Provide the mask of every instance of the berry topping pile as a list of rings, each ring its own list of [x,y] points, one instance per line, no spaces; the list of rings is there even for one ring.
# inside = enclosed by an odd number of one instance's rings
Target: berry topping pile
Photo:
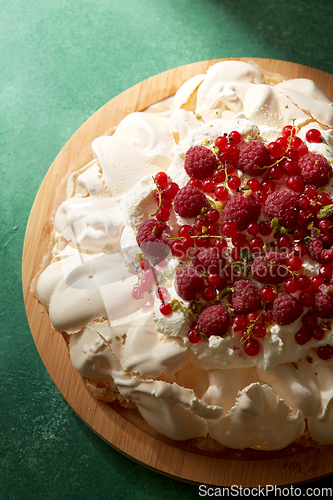
[[[328,187],[333,175],[332,166],[324,156],[311,152],[312,144],[325,142],[317,128],[308,130],[304,142],[297,134],[295,125],[286,125],[276,140],[269,143],[244,137],[236,131],[218,137],[213,141],[207,139],[202,145],[189,148],[185,155],[184,169],[188,177],[187,184],[181,188],[162,171],[154,177],[156,188],[154,192],[157,205],[155,214],[140,224],[137,235],[137,242],[142,252],[141,267],[146,274],[135,290],[136,298],[140,298],[156,284],[161,315],[170,316],[177,310],[187,315],[189,327],[187,337],[190,344],[199,344],[214,336],[233,339],[236,356],[257,356],[264,350],[265,342],[269,342],[271,328],[275,325],[282,327],[290,325],[290,335],[296,348],[311,342],[321,360],[333,357],[333,342],[330,321],[333,317],[333,202]],[[153,274],[154,265],[163,262],[169,254],[179,260],[173,277]],[[178,298],[170,300],[169,289],[173,281]],[[146,277],[150,270],[150,282]]]

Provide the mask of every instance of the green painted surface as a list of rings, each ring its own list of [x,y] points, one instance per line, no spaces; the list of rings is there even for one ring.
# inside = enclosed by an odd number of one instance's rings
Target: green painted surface
[[[259,57],[280,59],[300,63],[333,73],[332,28],[333,4],[325,0],[296,2],[259,0],[255,2],[224,0],[139,0],[78,0],[53,2],[49,0],[0,0],[0,176],[2,189],[0,227],[1,249],[1,265],[0,408],[0,499],[114,499],[197,498],[197,487],[175,481],[148,470],[115,451],[88,429],[65,403],[42,364],[32,338],[26,318],[21,289],[21,257],[25,229],[31,207],[39,186],[51,163],[64,144],[88,117],[114,96],[138,82],[162,71],[191,62],[222,57]],[[333,481],[331,476],[314,485],[332,486]]]

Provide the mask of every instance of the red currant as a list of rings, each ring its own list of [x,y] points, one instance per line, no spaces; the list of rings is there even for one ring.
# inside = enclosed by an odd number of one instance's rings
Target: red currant
[[[244,331],[246,328],[248,324],[247,318],[245,316],[241,315],[237,315],[232,319],[232,323],[231,324],[234,331]]]
[[[185,236],[183,236],[181,241],[183,249],[186,251],[188,249],[193,246],[193,241],[191,237]]]
[[[247,233],[251,235],[254,235],[258,233],[259,231],[259,224],[257,222],[253,222],[249,224],[247,228]]]
[[[293,235],[294,241],[297,240],[302,240],[307,234],[307,232],[305,228],[304,227],[300,227],[293,230]]]
[[[317,325],[317,318],[310,313],[309,313],[302,315],[301,321],[303,326],[308,328],[309,330],[313,330]]]
[[[202,299],[208,302],[211,302],[215,300],[217,295],[217,293],[215,289],[210,286],[205,286],[201,291],[201,295]]]
[[[261,295],[263,296],[266,303],[270,303],[274,301],[277,295],[277,291],[273,288],[268,286],[267,287],[263,287],[260,291]]]
[[[181,226],[178,231],[178,236],[183,237],[189,237],[194,234],[194,232],[192,226],[185,224]]]
[[[187,185],[189,185],[199,188],[197,189],[201,189],[202,185],[200,180],[196,178],[193,178],[188,181]]]
[[[316,340],[321,340],[323,339],[325,335],[325,331],[318,325],[312,330],[312,337]]]
[[[303,156],[309,152],[307,145],[303,142],[302,145],[299,146],[297,150],[297,151],[299,154],[299,156]]]
[[[307,251],[307,246],[304,240],[300,240],[302,241],[297,241],[294,243],[292,251],[293,251],[293,254],[299,256],[297,257],[301,257],[305,255]]]
[[[290,293],[295,293],[298,289],[299,288],[298,284],[298,280],[294,278],[290,278],[286,280],[284,284],[285,290]]]
[[[247,186],[254,192],[260,189],[261,189],[261,185],[258,179],[254,178],[252,178],[247,181]]]
[[[248,320],[251,324],[251,322],[255,322],[258,318],[259,317],[259,313],[255,312],[250,312],[252,313],[248,313],[246,317],[247,317]]]
[[[295,175],[299,175],[301,172],[301,170],[297,162],[297,161],[292,160],[288,159],[284,159],[281,163],[281,166],[285,174],[289,175],[287,176]]]
[[[332,223],[327,219],[321,219],[323,220],[319,220],[317,226],[320,231],[324,233],[328,233],[332,225]]]
[[[176,195],[179,190],[179,186],[175,182],[171,182],[165,187],[165,191],[166,196],[172,200]]]
[[[317,197],[317,201],[323,206],[331,205],[332,204],[332,200],[330,196],[327,192],[320,192]]]
[[[301,138],[297,136],[296,136],[294,137],[293,137],[290,143],[290,146],[293,148],[298,151],[299,149],[303,144],[303,142]]]
[[[294,126],[292,125],[287,125],[282,128],[282,135],[285,137],[289,138],[291,136],[295,136],[296,132],[296,130]]]
[[[255,237],[250,240],[248,244],[249,247],[252,252],[260,252],[263,248],[264,244],[263,240],[259,237]]]
[[[165,301],[169,299],[170,298],[170,294],[166,287],[159,287],[156,292],[156,296],[162,301]]]
[[[256,323],[253,328],[253,330],[252,332],[254,336],[260,338],[264,338],[266,335],[266,328],[264,324],[265,323]]]
[[[212,287],[218,289],[223,289],[221,286],[223,281],[219,275],[217,274],[209,274],[206,279],[207,280],[207,284]]]
[[[327,360],[331,358],[333,355],[333,346],[326,344],[328,345],[318,347],[317,350],[318,357],[323,360]]]
[[[281,179],[281,178],[283,174],[283,170],[281,166],[279,165],[274,165],[276,166],[272,166],[269,171],[269,175],[273,180],[277,180]]]
[[[232,243],[235,247],[240,248],[244,247],[246,244],[246,236],[241,233],[237,233],[236,235],[232,237]]]
[[[290,149],[286,152],[285,156],[289,159],[294,161],[298,161],[299,157],[299,152],[294,149]]]
[[[164,172],[158,172],[155,176],[155,181],[159,187],[166,187],[168,183],[168,177],[166,173]]]
[[[262,203],[264,203],[266,200],[268,196],[268,194],[264,189],[260,188],[253,192],[253,195]]]
[[[165,316],[171,315],[173,311],[171,305],[166,303],[162,303],[159,308],[160,312]]]
[[[308,142],[313,143],[318,143],[322,141],[322,137],[320,131],[317,129],[310,129],[306,132],[306,136],[305,137]]]
[[[146,259],[141,259],[140,264],[141,269],[144,270],[149,268],[150,266],[150,264],[148,260]]]
[[[319,267],[318,273],[321,278],[325,281],[329,281],[331,279],[332,275],[332,269],[328,264],[324,264]]]
[[[163,222],[167,222],[169,220],[170,216],[170,211],[166,208],[163,205],[158,211],[156,215],[156,219]]]
[[[264,236],[267,236],[271,234],[272,230],[272,229],[270,221],[261,221],[259,225],[259,233]]]
[[[283,136],[281,136],[277,138],[275,142],[279,144],[284,149],[282,150],[286,150],[286,149],[288,145],[288,141],[287,137]]]
[[[288,267],[291,271],[299,271],[302,267],[302,259],[299,257],[295,256],[291,256],[287,259],[286,263]]]
[[[292,242],[291,238],[287,235],[282,235],[277,238],[277,245],[279,249],[287,249],[287,250],[292,248]]]
[[[223,236],[230,238],[234,237],[237,233],[238,231],[237,226],[235,223],[231,222],[226,222],[222,224],[221,228],[221,232]]]
[[[208,220],[210,224],[215,224],[218,222],[220,215],[217,209],[208,209],[204,214],[204,220]]]
[[[196,219],[194,223],[194,227],[197,234],[199,234],[203,233],[203,228],[205,228],[204,231],[206,231],[207,227],[205,219],[201,217],[197,219]]]
[[[241,134],[237,131],[231,131],[228,136],[230,141],[235,145],[239,145],[243,140],[243,138]]]
[[[184,258],[186,251],[182,244],[182,240],[173,240],[170,245],[170,249],[172,254],[179,259]]]
[[[220,136],[216,138],[215,142],[215,146],[219,148],[220,151],[224,151],[228,143],[228,138],[224,136]]]
[[[308,184],[307,186],[306,184],[304,191],[304,195],[306,196],[310,199],[316,200],[318,195],[318,193],[316,187],[312,185]]]
[[[260,350],[260,344],[257,340],[253,338],[249,338],[247,342],[244,345],[244,350],[247,355],[251,356],[255,356],[259,354]]]
[[[238,152],[238,147],[235,145],[231,143],[230,143],[226,146],[225,151],[226,155],[230,158],[237,156]]]
[[[227,189],[222,186],[218,186],[217,188],[216,186],[214,193],[217,199],[222,202],[227,200],[229,196],[229,193]]]
[[[299,177],[295,175],[292,175],[287,179],[286,184],[288,188],[298,193],[302,193],[304,190],[304,184],[303,180]]]
[[[262,314],[262,318],[265,323],[273,323],[274,320],[273,317],[272,313],[270,311],[266,311]]]
[[[304,345],[308,342],[310,341],[312,336],[310,331],[305,327],[301,327],[296,333],[295,335],[295,339],[296,343],[300,345]]]
[[[282,145],[278,142],[275,142],[275,141],[268,144],[268,150],[271,157],[275,159],[280,157],[283,156],[283,152],[284,153]]]
[[[227,182],[228,187],[232,190],[235,190],[239,188],[241,184],[241,180],[238,176],[234,175],[231,175]]]
[[[215,169],[211,177],[217,185],[224,182],[226,178],[226,174],[224,169]]]
[[[319,276],[314,276],[316,277],[311,278],[311,283],[310,285],[312,290],[318,290],[320,286],[324,284],[324,280],[323,278]]]
[[[225,239],[221,238],[216,238],[213,244],[213,246],[217,248],[221,253],[227,248],[227,243]]]
[[[274,181],[272,180],[263,180],[261,184],[262,189],[263,189],[269,194],[270,194],[275,191],[276,187],[276,185]]]
[[[298,201],[300,207],[302,208],[306,208],[308,207],[310,203],[309,199],[303,196],[302,195],[299,199],[299,203]]]
[[[310,287],[311,281],[309,277],[302,275],[300,277],[299,275],[298,282],[299,290],[304,291],[308,289]]]
[[[308,291],[302,291],[299,296],[298,299],[299,303],[304,307],[309,307],[313,304],[314,298],[314,296],[312,292]]]
[[[134,285],[134,286],[131,293],[132,297],[136,300],[140,300],[141,299],[144,297],[144,293],[138,285]]]
[[[201,184],[201,188],[204,192],[211,193],[213,192],[216,186],[216,185],[213,179],[207,178],[208,179],[204,179]]]
[[[201,336],[199,331],[195,328],[191,328],[187,334],[188,339],[191,343],[196,344],[200,342],[201,342]]]

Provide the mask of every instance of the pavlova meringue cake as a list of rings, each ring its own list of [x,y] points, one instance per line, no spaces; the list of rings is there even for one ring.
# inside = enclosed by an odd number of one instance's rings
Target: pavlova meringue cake
[[[96,138],[91,145],[94,160],[71,175],[68,181],[66,198],[55,212],[51,259],[38,276],[36,291],[40,301],[47,310],[54,329],[66,335],[72,366],[83,376],[92,395],[107,403],[117,400],[129,410],[136,408],[151,427],[172,440],[195,440],[233,449],[280,450],[294,442],[315,447],[333,443],[333,200],[333,104],[314,83],[306,79],[285,80],[263,74],[257,67],[241,61],[222,61],[210,67],[206,74],[198,75],[186,82],[173,97],[142,112],[129,113],[119,124],[113,135]]]

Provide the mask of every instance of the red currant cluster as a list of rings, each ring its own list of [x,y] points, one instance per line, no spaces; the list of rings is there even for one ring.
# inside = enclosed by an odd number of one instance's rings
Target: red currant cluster
[[[166,173],[162,171],[155,175],[155,181],[157,188],[154,192],[155,199],[157,200],[158,205],[158,209],[155,215],[156,219],[166,223],[170,217],[170,212],[172,208],[172,203],[176,195],[179,190],[179,186],[174,182],[170,181]]]
[[[258,355],[261,349],[261,345],[259,340],[265,337],[267,333],[267,329],[266,325],[272,323],[273,319],[271,313],[266,311],[261,314],[257,312],[248,313],[246,316],[242,315],[235,315],[233,318],[231,323],[233,332],[240,332],[241,335],[240,339],[245,353],[250,356],[254,356]]]

